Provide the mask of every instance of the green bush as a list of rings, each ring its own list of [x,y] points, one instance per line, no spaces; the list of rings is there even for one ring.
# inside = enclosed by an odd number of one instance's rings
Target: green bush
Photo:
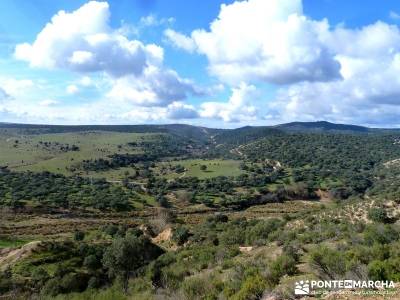
[[[172,238],[178,245],[182,245],[187,241],[190,236],[190,232],[189,231],[186,227],[181,226],[177,228],[176,228],[173,233]]]
[[[346,262],[344,257],[342,253],[338,251],[329,248],[325,246],[320,246],[311,251],[310,256],[310,263],[313,268],[316,272],[316,275],[323,279],[327,279],[331,280],[335,279],[340,278],[346,273]]]
[[[237,300],[242,300],[261,299],[262,296],[264,292],[267,287],[267,283],[265,279],[261,275],[257,274],[252,276],[247,277],[245,281],[243,283],[238,293],[235,294],[232,298],[232,299]]]
[[[288,275],[292,275],[296,273],[297,272],[296,263],[295,259],[288,255],[284,254],[280,256],[271,264],[270,268],[270,272],[268,278],[269,284],[274,285],[278,284],[281,277],[286,274]]]
[[[368,266],[368,275],[371,280],[379,281],[382,280],[382,281],[387,280],[387,265],[384,261],[374,260]]]
[[[375,243],[384,244],[388,244],[399,239],[399,232],[392,227],[391,225],[375,224],[373,225],[369,225],[364,232],[364,237],[365,241],[368,245],[372,245]]]
[[[388,222],[389,218],[388,217],[385,209],[381,208],[373,208],[368,211],[368,218],[373,221],[376,222],[384,223]]]
[[[82,241],[84,239],[85,235],[85,233],[81,231],[78,230],[74,232],[74,240],[77,241]]]

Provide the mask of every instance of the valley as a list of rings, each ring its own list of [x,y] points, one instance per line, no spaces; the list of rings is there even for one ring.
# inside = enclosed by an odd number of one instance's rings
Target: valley
[[[270,127],[246,127],[235,129],[214,129],[185,125],[73,126],[32,125],[0,123],[0,295],[0,299],[260,299],[295,299],[293,286],[296,281],[305,279],[400,280],[400,191],[399,186],[400,131],[319,122],[309,123],[296,122]],[[400,286],[390,291],[392,298],[400,297]],[[322,299],[348,299],[334,293]]]

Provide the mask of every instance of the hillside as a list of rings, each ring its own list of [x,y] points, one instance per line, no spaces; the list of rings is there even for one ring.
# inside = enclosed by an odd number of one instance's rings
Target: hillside
[[[0,292],[8,299],[38,297],[49,299],[168,299],[257,299],[263,296],[273,300],[294,299],[293,290],[294,282],[299,280],[341,278],[384,280],[398,280],[400,231],[399,186],[400,132],[393,130],[380,130],[350,125],[316,122],[227,129],[213,129],[186,125],[68,126],[0,124]]]

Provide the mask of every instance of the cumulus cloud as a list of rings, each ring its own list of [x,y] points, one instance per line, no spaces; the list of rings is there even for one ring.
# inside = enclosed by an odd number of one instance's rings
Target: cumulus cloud
[[[232,94],[228,102],[205,102],[201,104],[201,108],[199,113],[201,117],[206,118],[220,119],[226,122],[236,122],[251,121],[257,119],[257,112],[256,107],[251,104],[254,99],[257,95],[255,86],[242,83],[238,87],[232,89]]]
[[[104,71],[113,76],[121,76],[132,73],[140,75],[150,59],[154,61],[154,56],[159,56],[161,51],[153,45],[147,46],[136,40],[130,40],[114,31],[108,26],[110,14],[108,3],[91,1],[81,7],[75,11],[70,13],[59,11],[37,36],[33,44],[25,43],[17,45],[15,52],[15,57],[29,62],[32,67],[55,68],[64,68],[80,72],[89,72]]]
[[[185,35],[175,31],[171,29],[167,29],[164,31],[164,35],[168,38],[167,39],[172,42],[172,44],[179,48],[183,49],[191,53],[195,51],[196,49],[196,45],[192,38],[185,36]]]
[[[203,93],[202,89],[198,88],[189,80],[180,78],[175,71],[162,69],[153,66],[146,68],[142,77],[138,78],[131,76],[127,76],[114,81],[112,89],[107,95],[109,98],[123,100],[142,106],[164,106],[176,101],[181,101],[185,99],[188,93],[196,95],[202,95]]]
[[[15,57],[29,62],[31,67],[51,68],[58,68],[70,70],[82,73],[97,72],[104,72],[110,77],[110,81],[114,84],[108,96],[130,100],[136,104],[145,106],[160,105],[167,105],[175,101],[182,101],[190,94],[200,95],[198,88],[187,79],[180,78],[176,72],[163,66],[164,52],[162,48],[154,44],[144,44],[138,40],[130,40],[118,30],[113,30],[109,25],[110,12],[108,3],[104,2],[91,1],[72,12],[59,11],[37,36],[35,41],[31,44],[27,43],[17,45],[15,52]],[[157,22],[172,22],[172,20],[158,20],[153,15],[140,21],[150,26]],[[78,86],[71,85],[67,87],[68,94],[74,94],[78,92]],[[85,77],[80,85],[85,86],[91,85],[90,77]]]
[[[329,26],[327,21],[314,21],[303,15],[302,4],[301,0],[250,0],[246,1],[237,1],[229,5],[222,4],[218,18],[211,23],[209,30],[200,29],[192,32],[190,38],[168,30],[165,35],[178,47],[191,51],[196,48],[198,52],[207,56],[211,73],[227,83],[235,83],[254,80],[283,84],[305,81],[325,81],[340,77],[340,65],[330,50],[321,39],[328,30]]]
[[[152,121],[156,121],[181,120],[186,120],[191,119],[198,118],[198,114],[194,106],[186,104],[182,102],[177,101],[170,104],[166,107],[137,107],[125,113],[121,114],[120,118],[127,120],[132,120],[144,122]]]
[[[380,22],[356,30],[343,28],[338,28],[332,31],[326,38],[325,43],[336,52],[336,56],[341,66],[341,80],[326,82],[306,82],[295,84],[280,90],[275,100],[269,105],[270,111],[268,118],[279,116],[286,120],[308,120],[325,119],[344,122],[356,122],[362,124],[378,125],[396,119],[392,116],[400,112],[400,80],[398,76],[400,69],[400,32],[397,26],[390,25]],[[398,121],[392,124],[398,125]]]
[[[167,107],[166,118],[169,119],[175,120],[186,119],[192,119],[200,117],[194,106],[186,104],[182,102],[173,102]]]
[[[203,54],[208,58],[210,72],[221,80],[233,86],[242,81],[248,84],[262,84],[262,82],[283,85],[273,99],[268,102],[264,118],[276,122],[299,120],[314,120],[327,119],[332,121],[355,122],[366,124],[379,124],[384,120],[394,120],[394,116],[400,111],[400,81],[398,76],[400,69],[400,31],[398,26],[385,23],[381,21],[357,29],[347,28],[342,25],[332,28],[327,20],[314,20],[304,15],[301,0],[247,0],[221,6],[218,17],[212,22],[209,29],[194,30],[189,37],[171,30],[163,33],[174,45],[187,51]],[[216,117],[229,122],[233,113],[228,108],[234,106],[216,102],[204,103],[200,114],[205,117]],[[251,102],[239,106],[252,109]],[[397,13],[390,13],[391,19],[397,19]],[[237,88],[232,95],[240,94]]]
[[[274,123],[297,120],[326,120],[371,125],[390,124],[399,125],[400,105],[400,31],[398,26],[385,23],[381,21],[358,28],[348,28],[343,25],[331,27],[327,19],[314,20],[304,14],[301,0],[244,0],[222,5],[218,16],[208,28],[195,30],[188,35],[167,28],[163,35],[175,46],[191,53],[199,53],[207,58],[209,72],[218,79],[217,85],[208,89],[200,88],[164,65],[164,50],[159,46],[132,39],[124,28],[114,29],[109,26],[110,11],[107,3],[92,1],[72,12],[59,11],[32,42],[18,45],[15,50],[15,57],[28,62],[32,67],[57,68],[78,72],[82,77],[66,88],[72,95],[78,90],[93,86],[100,86],[106,97],[97,103],[80,108],[67,108],[57,105],[24,106],[25,113],[34,116],[51,114],[70,119],[92,121],[96,118],[104,121],[121,120],[137,122],[201,118],[220,120],[224,122],[253,122],[262,114],[264,119]],[[27,80],[4,80],[0,77],[0,98],[25,95],[37,84]],[[195,106],[183,102],[191,95],[200,96],[215,94],[224,89],[225,85],[233,91],[227,102],[208,101]],[[260,98],[259,91],[265,90],[265,84],[275,84],[280,88],[275,96],[269,96],[263,107],[259,106]],[[141,19],[139,26],[152,26],[167,25],[171,22],[150,15]],[[16,113],[21,110],[21,103],[7,106],[7,110]],[[102,76],[104,84],[98,84],[95,78]],[[397,21],[398,15],[393,11],[390,18]]]

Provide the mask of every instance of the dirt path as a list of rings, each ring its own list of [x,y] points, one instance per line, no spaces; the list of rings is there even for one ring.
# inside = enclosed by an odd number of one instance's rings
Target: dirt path
[[[137,185],[139,185],[144,192],[147,192],[147,189],[145,187],[145,183],[138,182],[132,181],[131,181],[127,183]],[[115,183],[122,184],[122,180],[105,180],[109,183]]]
[[[10,266],[16,263],[20,260],[31,255],[34,251],[40,247],[41,243],[41,241],[33,241],[31,242],[26,244],[19,248],[15,249],[11,248],[7,248],[0,250],[0,271],[4,271],[5,270]]]

